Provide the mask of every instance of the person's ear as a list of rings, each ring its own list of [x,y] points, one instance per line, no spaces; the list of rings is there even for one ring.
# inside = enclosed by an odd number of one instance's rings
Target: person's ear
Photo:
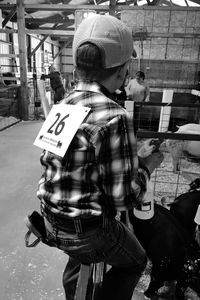
[[[124,80],[125,78],[125,76],[127,72],[128,63],[125,63],[124,65],[120,67],[117,71],[118,72],[117,75],[117,79]]]
[[[117,72],[117,79],[122,80],[123,79],[123,75],[122,68],[119,68]]]

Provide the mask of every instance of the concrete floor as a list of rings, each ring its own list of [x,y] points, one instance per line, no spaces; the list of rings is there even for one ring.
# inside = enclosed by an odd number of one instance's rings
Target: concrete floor
[[[64,300],[64,295],[62,285],[62,273],[68,259],[67,255],[56,249],[40,244],[34,248],[25,248],[24,237],[27,230],[24,221],[25,216],[35,210],[39,210],[39,202],[36,195],[37,184],[42,172],[39,160],[41,149],[32,145],[42,125],[42,121],[32,121],[22,122],[12,127],[0,132],[0,152],[1,156],[0,163],[0,197],[1,201],[0,218],[0,296],[0,300]],[[144,300],[142,293],[135,292],[132,299],[137,300]]]

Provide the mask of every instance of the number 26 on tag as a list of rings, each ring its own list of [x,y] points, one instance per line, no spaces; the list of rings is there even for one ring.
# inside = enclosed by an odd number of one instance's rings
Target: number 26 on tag
[[[56,119],[55,121],[50,127],[47,132],[51,134],[53,134],[53,132],[56,136],[60,134],[64,128],[65,124],[64,120],[65,122],[65,118],[66,119],[70,116],[69,113],[60,120],[61,114],[59,113],[56,114]]]
[[[79,127],[85,118],[89,114],[90,108],[77,105],[59,104],[55,104],[52,108],[50,112],[42,126],[34,142],[34,145],[51,152],[58,155],[62,157],[64,156],[71,142]]]

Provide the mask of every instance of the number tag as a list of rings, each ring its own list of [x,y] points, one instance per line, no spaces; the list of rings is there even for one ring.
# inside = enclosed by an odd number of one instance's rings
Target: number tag
[[[64,156],[71,142],[79,127],[89,112],[90,108],[78,105],[56,104],[52,108],[48,116],[38,134],[34,142],[34,145],[58,155],[62,157]]]

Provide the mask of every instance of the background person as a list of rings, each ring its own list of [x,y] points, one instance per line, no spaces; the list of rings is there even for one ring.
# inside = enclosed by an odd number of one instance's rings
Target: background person
[[[132,116],[114,101],[111,94],[123,84],[133,49],[132,34],[123,22],[112,16],[96,15],[82,21],[75,34],[73,42],[73,57],[79,81],[70,95],[61,104],[80,105],[92,108],[89,114],[80,126],[63,158],[47,151],[43,151],[40,159],[44,172],[39,183],[37,195],[41,202],[41,209],[44,217],[48,238],[52,245],[61,249],[71,257],[64,272],[63,281],[67,300],[73,300],[80,262],[85,264],[103,261],[112,266],[105,275],[101,291],[97,298],[99,300],[131,300],[134,289],[146,264],[146,253],[132,232],[121,222],[115,219],[117,212],[126,211],[141,203],[145,196],[150,174],[162,161],[163,157],[159,152],[152,154],[153,146],[147,146],[148,156],[144,159],[145,164],[139,161],[137,154],[137,147],[134,132]]]
[[[146,80],[145,81],[145,76],[144,72],[140,71],[139,71],[135,73],[135,78],[130,80],[126,88],[127,97],[129,100],[133,100],[135,103],[140,102],[148,102],[150,97],[150,91],[149,86]],[[140,119],[140,115],[142,106],[136,105],[134,105],[134,119],[135,133],[137,132],[139,125]]]
[[[135,73],[135,78],[130,80],[126,88],[127,96],[130,99],[137,102],[144,102],[142,101],[149,102],[150,92],[149,86],[146,80],[145,81],[145,76],[144,72],[140,71],[139,71]]]
[[[43,74],[41,75],[41,79],[44,80],[47,78],[48,78],[50,79],[50,83],[51,87],[54,92],[54,104],[58,103],[58,102],[64,98],[65,93],[65,89],[63,85],[63,82],[61,77],[60,72],[56,71],[55,67],[52,64],[49,68],[49,74],[47,75]]]

